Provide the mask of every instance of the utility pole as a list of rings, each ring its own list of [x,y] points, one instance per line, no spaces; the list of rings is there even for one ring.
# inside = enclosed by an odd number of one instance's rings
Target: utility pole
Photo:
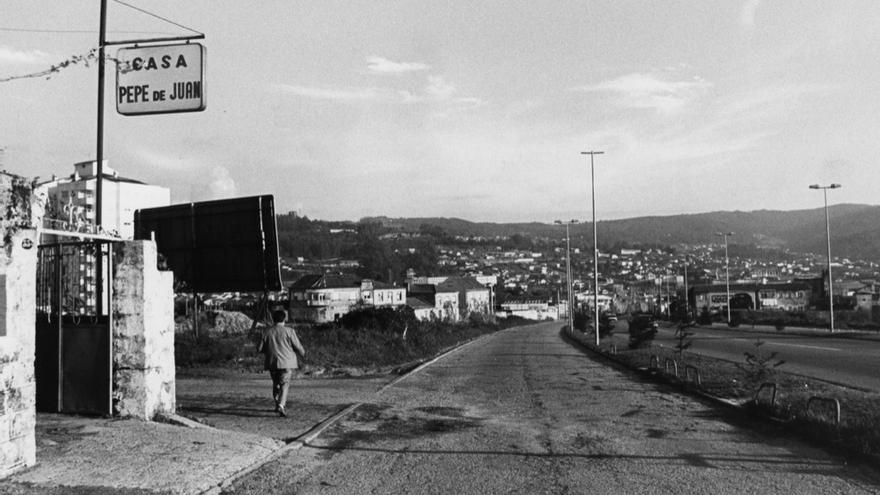
[[[730,297],[729,272],[728,240],[728,236],[734,235],[734,232],[719,232],[715,234],[724,238],[725,255],[726,286],[727,301],[726,299],[727,317],[727,322],[729,326],[731,322]]]
[[[685,323],[690,323],[689,303],[688,282],[688,276],[687,272],[688,264],[688,257],[689,256],[685,255],[684,260],[684,288],[685,310]]]
[[[827,264],[828,282],[829,302],[830,324],[830,332],[834,333],[834,317],[833,298],[831,260],[830,225],[827,198],[827,189],[833,189],[840,188],[841,184],[831,184],[828,186],[821,186],[817,184],[809,185],[809,189],[819,189],[823,190],[826,230],[827,252]]]
[[[104,122],[105,62],[107,0],[101,0],[100,9],[98,55],[98,71],[96,137],[96,170],[95,209],[95,233],[100,233],[102,225],[103,191],[103,154]],[[96,315],[99,317],[103,315],[104,307],[104,284],[105,280],[103,262],[103,244],[96,242],[96,259],[95,263],[96,271]]]
[[[582,151],[581,155],[590,155],[591,163],[591,179],[592,201],[593,246],[594,256],[594,305],[595,317],[594,321],[595,335],[595,343],[598,348],[599,344],[599,318],[598,295],[598,256],[597,233],[596,217],[595,196],[594,156],[604,154],[604,151]]]
[[[557,220],[553,223],[560,224],[564,224],[566,228],[566,263],[567,267],[566,272],[567,274],[568,304],[569,332],[573,331],[573,303],[572,292],[571,269],[571,264],[570,235],[569,228],[571,224],[579,223],[577,219],[573,219],[567,222],[562,222],[561,220]]]

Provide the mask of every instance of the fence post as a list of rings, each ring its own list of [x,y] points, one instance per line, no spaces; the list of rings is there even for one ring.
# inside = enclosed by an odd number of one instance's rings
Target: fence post
[[[669,371],[669,364],[672,363],[674,369],[674,373],[677,378],[679,376],[679,372],[677,362],[673,359],[669,358],[665,358],[664,364],[665,372],[668,373]]]
[[[817,403],[832,404],[834,411],[834,415],[835,427],[839,427],[840,423],[841,413],[841,409],[840,404],[838,400],[833,398],[828,398],[816,396],[811,396],[808,401],[807,406],[807,413],[809,414],[812,409],[812,404]]]
[[[777,394],[777,383],[763,383],[757,390],[753,399],[753,402],[756,406],[758,403],[759,393],[766,388],[772,389],[770,404],[771,411],[775,407],[775,403]]]
[[[692,365],[685,365],[685,379],[689,381],[691,380],[691,370],[693,373],[695,380],[694,380],[696,384],[701,385],[701,374],[699,368]]]

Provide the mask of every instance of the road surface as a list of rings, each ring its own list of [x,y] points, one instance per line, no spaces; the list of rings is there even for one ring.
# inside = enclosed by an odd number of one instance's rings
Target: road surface
[[[778,352],[777,358],[786,361],[778,370],[808,376],[858,388],[880,391],[880,375],[877,371],[877,359],[880,354],[880,338],[854,338],[846,334],[831,335],[820,333],[813,335],[798,335],[790,332],[770,330],[753,334],[750,328],[744,327],[740,330],[718,326],[699,327],[688,330],[694,334],[690,338],[692,345],[688,351],[737,362],[744,363],[744,352],[755,352],[755,342],[759,339],[763,341],[761,352]],[[665,328],[660,328],[654,344],[674,348],[677,342],[674,333],[675,327]],[[623,344],[627,331],[626,322],[619,322],[615,330],[615,337]]]
[[[637,376],[593,360],[559,336],[560,323],[547,323],[502,331],[455,352],[381,392],[309,444],[253,472],[228,489],[230,493],[317,493],[326,494],[371,493],[394,494],[423,493],[711,493],[715,495],[749,493],[874,493],[880,490],[880,478],[871,471],[846,465],[843,461],[802,443],[773,435],[770,430],[758,433],[729,412],[679,394],[669,387],[642,381]]]

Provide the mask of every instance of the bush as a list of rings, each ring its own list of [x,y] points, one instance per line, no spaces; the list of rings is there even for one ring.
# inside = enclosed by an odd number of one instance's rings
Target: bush
[[[580,310],[573,313],[573,328],[582,332],[586,333],[591,319],[589,313],[582,310]]]
[[[411,309],[401,310],[364,310],[352,312],[338,324],[310,325],[295,325],[296,331],[306,350],[304,364],[313,367],[362,367],[372,369],[397,366],[433,356],[445,349],[488,333],[529,322],[517,317],[496,320],[491,316],[473,314],[466,322],[420,321],[415,318]],[[262,369],[262,358],[256,351],[256,343],[259,333],[250,336],[241,334],[233,335],[209,334],[205,333],[196,338],[191,333],[177,334],[175,342],[175,356],[177,365],[183,367],[206,366],[231,366],[249,369]]]
[[[708,308],[704,306],[700,312],[698,318],[697,317],[698,324],[703,325],[712,325],[712,317],[710,313]]]
[[[740,326],[744,318],[743,317],[742,311],[737,310],[735,311],[731,311],[730,315],[730,319],[727,325],[732,328],[736,328]]]

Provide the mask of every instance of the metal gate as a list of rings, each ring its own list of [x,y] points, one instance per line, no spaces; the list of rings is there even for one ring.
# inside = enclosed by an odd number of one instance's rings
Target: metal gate
[[[36,308],[36,353],[35,357],[36,405],[37,411],[110,415],[112,411],[112,321],[110,307],[112,282],[112,241],[69,242],[41,245],[38,250]]]

